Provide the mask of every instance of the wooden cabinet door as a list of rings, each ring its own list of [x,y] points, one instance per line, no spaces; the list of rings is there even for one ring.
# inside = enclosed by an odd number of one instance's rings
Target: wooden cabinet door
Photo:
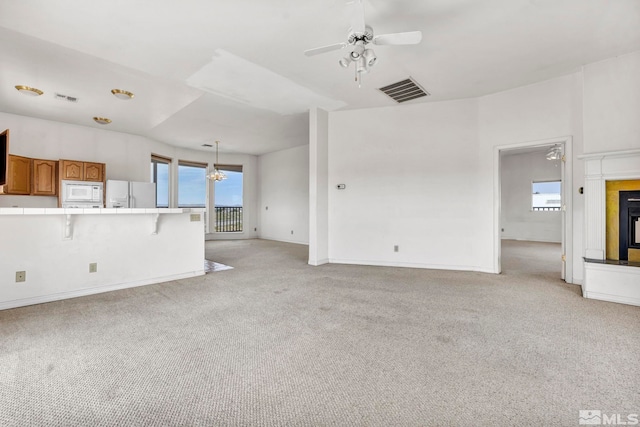
[[[32,192],[33,195],[40,195],[55,196],[57,193],[57,162],[52,160],[33,159],[33,178],[32,183],[33,187]]]
[[[84,180],[84,162],[80,161],[68,160],[60,160],[60,180],[76,180],[80,181]]]
[[[84,180],[89,181],[95,181],[102,182],[104,179],[104,163],[100,163],[84,162]]]
[[[8,155],[7,176],[7,182],[4,188],[4,192],[8,194],[29,195],[31,192],[31,159],[24,157],[12,155]]]

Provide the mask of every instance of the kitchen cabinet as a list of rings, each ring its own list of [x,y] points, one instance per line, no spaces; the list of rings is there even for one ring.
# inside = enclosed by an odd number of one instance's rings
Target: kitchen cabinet
[[[3,194],[28,195],[31,193],[31,158],[12,155],[7,155],[7,178],[6,183],[2,189]]]
[[[104,181],[104,164],[100,163],[84,162],[84,181],[93,181],[100,182]]]
[[[60,179],[63,180],[88,181],[103,182],[105,177],[105,163],[86,162],[73,160],[60,160],[59,164],[60,174]]]
[[[55,196],[57,193],[57,166],[58,162],[53,160],[33,159],[32,162],[32,169],[33,173],[32,180],[32,188],[31,195]]]
[[[59,160],[60,172],[60,180],[75,180],[79,181],[84,180],[84,162],[80,161],[68,160]]]

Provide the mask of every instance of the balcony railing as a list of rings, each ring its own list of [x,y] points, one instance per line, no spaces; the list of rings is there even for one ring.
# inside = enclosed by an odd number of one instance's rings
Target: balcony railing
[[[216,206],[215,209],[216,216],[215,217],[215,232],[241,232],[243,228],[243,207]]]
[[[560,211],[561,209],[561,207],[557,207],[533,207],[532,210],[535,211]]]

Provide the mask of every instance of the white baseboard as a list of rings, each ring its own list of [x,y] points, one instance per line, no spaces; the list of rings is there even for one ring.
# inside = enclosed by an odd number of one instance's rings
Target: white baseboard
[[[599,293],[595,292],[585,292],[584,295],[585,298],[594,299],[611,302],[637,306],[640,306],[640,298],[636,298],[625,296],[620,296],[608,294]]]
[[[501,236],[501,240],[505,240],[526,241],[530,242],[547,243],[554,243],[561,244],[561,242],[556,239],[545,239],[533,238],[515,237],[503,236],[505,235]]]
[[[261,236],[257,238],[264,240],[277,241],[281,242],[298,244],[305,245],[309,245],[308,241],[304,241],[289,239],[285,239],[273,237],[265,236]]]
[[[585,298],[597,299],[606,301],[626,304],[640,306],[640,268],[629,266],[584,262],[584,277],[583,294]]]
[[[80,297],[119,290],[136,287],[166,282],[176,280],[200,276],[205,274],[204,270],[197,271],[162,277],[131,282],[121,283],[82,289],[71,291],[44,295],[10,301],[0,302],[0,310],[8,309],[50,302]]]
[[[328,258],[323,258],[325,259],[321,259],[314,261],[309,260],[308,263],[310,265],[314,266],[318,266],[326,264],[330,262]]]
[[[377,266],[396,267],[430,269],[458,271],[467,271],[482,272],[494,274],[494,272],[477,266],[457,265],[426,264],[422,263],[400,262],[378,261],[362,260],[344,259],[330,258],[328,262],[338,264],[361,265]]]

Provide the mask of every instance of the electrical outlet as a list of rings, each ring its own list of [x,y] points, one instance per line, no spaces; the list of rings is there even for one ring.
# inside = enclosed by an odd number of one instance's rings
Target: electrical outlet
[[[291,229],[291,235],[295,234],[294,233],[293,229],[292,231]]]
[[[190,214],[190,221],[193,222],[199,222],[201,217],[200,214]]]
[[[25,282],[26,280],[26,271],[17,271],[16,273],[16,277],[15,282]]]
[[[89,271],[90,273],[94,273],[97,272],[97,263],[90,263],[89,266]]]
[[[399,252],[399,247],[398,245],[394,245],[394,252]]]

